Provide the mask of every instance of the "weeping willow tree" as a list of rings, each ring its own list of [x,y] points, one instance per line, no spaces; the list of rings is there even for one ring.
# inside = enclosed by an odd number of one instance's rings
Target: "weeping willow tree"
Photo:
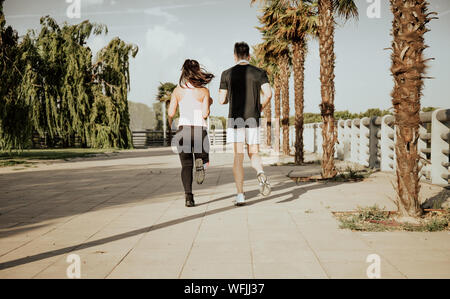
[[[130,56],[134,58],[137,54],[138,48],[133,45],[127,44],[118,38],[115,38],[104,48],[97,54],[96,62],[94,66],[94,73],[95,83],[92,89],[94,96],[94,101],[90,118],[91,131],[90,138],[90,143],[92,147],[101,148],[108,148],[112,147],[125,148],[132,148],[132,137],[129,125],[130,121],[127,96],[130,88],[129,63]]]
[[[86,46],[86,42],[92,34],[98,35],[107,31],[106,26],[93,24],[86,21],[76,25],[64,24],[61,28],[55,20],[47,16],[40,19],[41,29],[38,35],[35,31],[30,31],[22,41],[25,70],[21,86],[24,97],[31,103],[30,118],[34,128],[42,137],[48,135],[51,141],[56,137],[61,138],[64,146],[69,146],[70,138],[76,135],[81,137],[82,144],[86,145],[90,132],[90,115],[93,102],[93,95],[91,90],[92,80],[92,51]]]
[[[104,25],[91,24],[87,20],[80,24],[72,26],[65,25],[62,29],[63,35],[65,37],[62,52],[72,54],[67,56],[65,61],[66,67],[62,81],[60,95],[61,99],[59,109],[59,125],[61,134],[65,145],[69,146],[69,138],[75,135],[80,136],[82,144],[86,144],[91,133],[90,116],[93,103],[93,93],[91,88],[92,82],[92,53],[89,47],[85,46],[87,40],[91,34],[98,35],[108,31]],[[128,107],[126,107],[128,114]]]
[[[30,145],[32,131],[37,132],[41,136],[47,138],[47,145],[51,146],[60,141],[64,147],[69,147],[73,137],[78,136],[83,146],[103,148],[132,148],[132,141],[127,96],[130,87],[129,64],[129,56],[135,57],[138,51],[136,46],[126,44],[118,38],[113,39],[108,45],[100,51],[94,65],[92,51],[86,44],[88,39],[93,35],[107,34],[107,28],[103,25],[93,24],[87,21],[74,25],[58,25],[55,20],[47,16],[40,19],[41,28],[39,32],[31,30],[20,41],[16,32],[10,27],[6,27],[2,7],[4,1],[0,0],[0,71],[0,149],[21,149]]]
[[[4,0],[0,0],[0,149],[24,148],[30,141],[30,124],[28,120],[29,103],[19,96],[19,89],[21,78],[21,74],[23,70],[19,63],[21,55],[21,48],[18,43],[19,38],[17,32],[11,27],[6,25],[6,21],[3,12],[3,4]]]

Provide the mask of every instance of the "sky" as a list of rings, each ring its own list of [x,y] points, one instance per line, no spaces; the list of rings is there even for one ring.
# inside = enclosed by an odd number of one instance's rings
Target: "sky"
[[[143,103],[151,106],[154,102],[159,82],[178,82],[181,66],[185,59],[195,59],[216,76],[209,86],[213,99],[217,99],[221,72],[234,65],[233,48],[235,41],[246,41],[250,46],[261,42],[261,35],[255,27],[259,25],[257,17],[260,13],[260,5],[250,5],[250,0],[41,0],[37,1],[21,0],[5,0],[4,12],[8,24],[12,26],[22,35],[29,29],[40,29],[39,20],[41,16],[49,15],[58,21],[73,24],[86,20],[107,25],[109,32],[106,36],[91,37],[88,44],[95,53],[116,36],[129,43],[136,44],[139,48],[138,56],[130,61],[131,89],[128,100]],[[364,111],[370,108],[390,109],[391,105],[390,95],[393,85],[390,69],[390,46],[392,38],[390,34],[392,18],[388,0],[356,0],[360,15],[358,20],[342,21],[338,19],[335,37],[336,62],[335,79],[336,94],[335,105],[337,110],[348,110],[355,113]],[[431,31],[426,34],[425,41],[430,46],[425,52],[426,58],[436,58],[430,62],[427,75],[435,78],[426,81],[421,105],[450,108],[450,0],[431,0],[430,10],[438,13],[439,20],[432,20],[429,25]],[[305,112],[319,113],[320,95],[318,42],[312,39],[308,44],[308,52],[305,68]],[[81,1],[80,18],[68,18],[67,11],[74,1]],[[216,101],[211,108],[211,114],[217,116],[227,116],[228,107],[219,105]],[[293,80],[291,76],[291,114],[294,114]],[[375,9],[378,1],[380,5],[379,15]]]

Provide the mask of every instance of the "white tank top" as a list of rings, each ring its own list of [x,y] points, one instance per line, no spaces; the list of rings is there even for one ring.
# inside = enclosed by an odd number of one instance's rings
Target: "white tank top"
[[[207,124],[205,120],[202,115],[202,103],[196,99],[196,95],[195,88],[191,84],[187,83],[187,85],[184,89],[184,94],[182,98],[179,102],[179,106],[180,116],[178,126],[198,126],[207,127]]]

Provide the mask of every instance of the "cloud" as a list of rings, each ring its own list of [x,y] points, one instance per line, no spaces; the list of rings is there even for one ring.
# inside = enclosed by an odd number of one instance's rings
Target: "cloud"
[[[153,16],[162,17],[166,19],[167,23],[171,23],[177,21],[178,19],[178,18],[171,14],[165,11],[164,11],[159,7],[154,7],[156,8],[151,8],[144,10],[144,13],[147,15]]]
[[[102,5],[104,2],[104,0],[81,0],[81,5],[84,6],[91,6]],[[66,2],[67,2],[71,0],[66,0]]]
[[[439,11],[438,16],[444,16],[450,13],[450,10],[446,10],[448,11],[440,12]]]
[[[161,59],[164,60],[178,53],[180,49],[182,49],[185,43],[186,39],[185,35],[181,33],[174,32],[164,27],[158,25],[146,31],[146,47],[150,50]]]

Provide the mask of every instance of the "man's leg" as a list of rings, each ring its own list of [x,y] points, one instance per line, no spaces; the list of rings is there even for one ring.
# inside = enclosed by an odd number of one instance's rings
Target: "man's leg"
[[[252,144],[248,145],[248,154],[251,161],[251,163],[252,167],[256,170],[257,174],[258,174],[264,171],[263,170],[262,160],[259,154],[259,145],[257,144]]]
[[[234,143],[234,159],[233,172],[235,180],[238,195],[243,193],[244,171],[243,165],[244,157],[244,143],[238,142],[239,143]]]
[[[248,143],[248,153],[250,160],[251,158],[251,163],[252,167],[256,170],[257,176],[258,181],[260,186],[260,193],[264,196],[268,196],[271,192],[271,188],[266,175],[263,170],[262,160],[259,154],[259,137],[260,127],[256,128],[248,128],[246,132]]]

